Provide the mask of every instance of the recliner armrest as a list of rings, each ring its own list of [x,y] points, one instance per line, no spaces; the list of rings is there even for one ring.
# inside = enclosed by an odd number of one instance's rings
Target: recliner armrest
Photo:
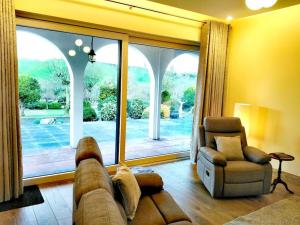
[[[209,147],[200,147],[200,155],[202,154],[206,160],[207,159],[210,162],[214,164],[214,165],[225,166],[227,165],[227,161],[225,157],[222,153],[215,150]]]
[[[163,181],[160,175],[156,173],[138,173],[134,174],[138,184],[140,188],[143,195],[150,195],[161,191],[162,189],[163,191]]]
[[[244,147],[243,151],[246,158],[248,160],[255,163],[262,164],[268,163],[271,159],[271,157],[267,154],[259,149],[251,146],[247,146],[245,147]]]

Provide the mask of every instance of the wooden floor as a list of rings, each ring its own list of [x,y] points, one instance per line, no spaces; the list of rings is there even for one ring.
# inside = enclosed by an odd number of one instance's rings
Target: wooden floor
[[[231,220],[239,216],[245,215],[262,207],[269,205],[282,199],[287,198],[292,195],[286,192],[282,186],[278,186],[274,193],[258,197],[227,199],[212,199],[202,184],[197,176],[194,166],[192,166],[188,160],[153,166],[151,167],[162,176],[164,180],[166,190],[170,192],[175,199],[182,208],[192,219],[195,225],[201,225],[222,224]],[[60,183],[44,184],[40,186],[45,202],[39,205],[3,212],[0,213],[0,225],[71,225],[72,207],[72,182],[62,182]],[[295,195],[300,195],[300,177],[284,173],[283,177],[287,182],[289,186],[295,193]]]

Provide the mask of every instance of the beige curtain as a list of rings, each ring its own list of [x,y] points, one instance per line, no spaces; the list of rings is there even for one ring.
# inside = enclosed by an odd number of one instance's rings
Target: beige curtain
[[[226,65],[226,60],[228,40],[229,25],[223,23],[208,21],[201,27],[200,52],[200,60],[195,101],[192,141],[191,152],[191,160],[196,163],[199,143],[198,137],[199,127],[202,123],[205,116],[222,116],[224,89]]]
[[[16,35],[15,12],[14,5],[12,0],[0,0],[0,202],[6,201],[13,198],[17,198],[23,193],[22,174],[22,161],[20,135],[19,113],[18,104],[18,76],[17,65],[16,42]]]

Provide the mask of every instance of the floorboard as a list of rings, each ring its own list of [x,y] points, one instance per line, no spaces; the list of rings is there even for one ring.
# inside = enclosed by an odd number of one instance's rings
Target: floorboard
[[[187,160],[183,161],[151,166],[154,171],[158,173],[163,177],[165,189],[170,192],[180,206],[192,219],[195,225],[220,225],[233,219],[239,216],[245,215],[285,198],[291,196],[282,186],[278,186],[274,193],[265,195],[258,197],[221,199],[212,199],[198,178],[195,167]],[[0,225],[71,225],[72,219],[72,182],[67,181],[65,182],[60,182],[40,185],[41,192],[45,200],[43,204],[8,211],[4,212],[0,212]],[[296,195],[300,196],[300,177],[285,173],[283,173],[283,178],[289,185],[290,189],[294,191]],[[275,172],[273,175],[276,176]]]

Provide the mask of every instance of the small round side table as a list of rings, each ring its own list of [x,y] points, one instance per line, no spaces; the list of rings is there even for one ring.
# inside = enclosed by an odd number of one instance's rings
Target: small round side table
[[[293,161],[295,158],[293,156],[283,153],[275,152],[277,153],[271,153],[269,154],[272,159],[279,160],[278,177],[275,179],[274,180],[272,184],[273,188],[272,186],[271,194],[274,191],[277,185],[278,184],[280,183],[284,185],[285,188],[289,193],[294,194],[294,192],[289,189],[286,183],[281,179],[282,165],[282,161]]]

